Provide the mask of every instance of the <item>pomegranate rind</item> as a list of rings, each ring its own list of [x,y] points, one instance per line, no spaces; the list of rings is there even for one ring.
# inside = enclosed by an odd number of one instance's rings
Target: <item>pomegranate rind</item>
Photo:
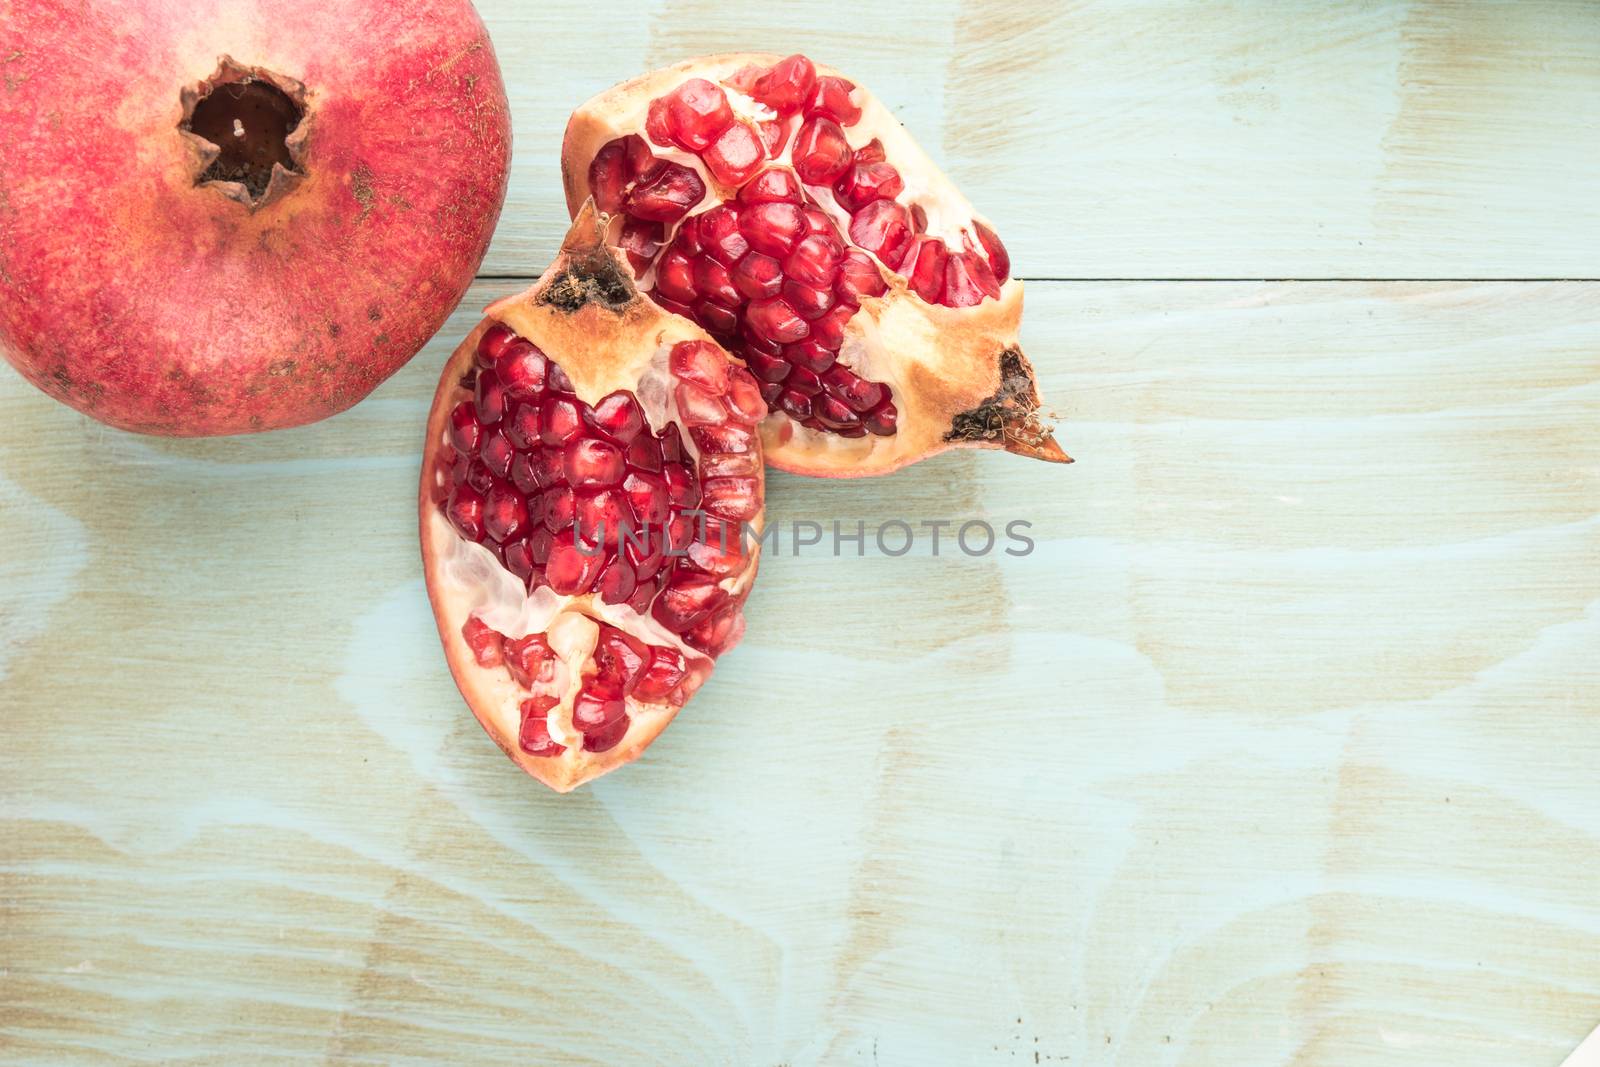
[[[1010,276],[998,296],[971,307],[955,308],[926,303],[910,290],[907,278],[879,265],[889,289],[882,297],[861,299],[861,309],[845,326],[845,352],[858,355],[849,367],[864,378],[888,385],[900,414],[895,434],[851,439],[803,427],[782,413],[771,413],[761,426],[766,462],[791,473],[822,477],[857,477],[884,474],[952,448],[1000,449],[1053,462],[1070,462],[1041,413],[1034,372],[1018,341],[1023,305],[1023,282]],[[564,136],[561,169],[569,210],[575,216],[590,195],[588,167],[601,148],[618,137],[644,132],[650,102],[693,76],[727,87],[734,74],[750,66],[769,67],[784,57],[765,53],[725,53],[692,59],[644,74],[597,94],[571,114]],[[900,171],[922,176],[921,196],[946,205],[952,217],[964,217],[995,230],[993,222],[976,211],[879,100],[861,91],[862,117],[848,129],[853,143],[877,138]],[[719,199],[731,197],[694,155],[653,144],[655,154],[698,170]],[[838,70],[816,62],[816,75],[842,77]]]
[[[590,403],[619,388],[633,390],[651,353],[684,340],[715,342],[693,323],[665,312],[630,286],[624,292],[603,287],[604,266],[614,254],[601,241],[605,218],[581,212],[555,264],[529,290],[490,305],[484,318],[461,343],[444,366],[428,418],[418,499],[419,535],[426,587],[449,669],[472,714],[499,748],[520,768],[556,792],[564,793],[637,759],[682,709],[674,703],[641,704],[629,700],[630,727],[621,742],[604,752],[589,752],[574,744],[558,757],[537,757],[520,749],[516,705],[529,694],[516,691],[504,668],[479,665],[462,632],[475,607],[470,592],[454,586],[446,577],[444,563],[461,539],[440,510],[435,479],[439,453],[445,446],[451,411],[461,396],[461,377],[473,368],[479,339],[495,324],[503,323],[560,362],[579,397]],[[596,622],[613,622],[619,608],[603,605],[597,592],[566,598],[561,612],[585,615]],[[760,545],[754,544],[745,567],[724,584],[731,598],[742,601],[748,594],[759,567]],[[687,666],[687,690],[691,693],[711,675],[713,658],[682,646]],[[585,277],[602,288],[585,292]],[[762,520],[758,516],[750,525],[759,532]],[[756,467],[764,496],[764,478]]]

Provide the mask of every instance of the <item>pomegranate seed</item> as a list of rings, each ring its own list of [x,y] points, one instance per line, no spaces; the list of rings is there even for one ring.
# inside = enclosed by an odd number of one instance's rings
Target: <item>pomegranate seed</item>
[[[843,254],[843,248],[835,238],[821,234],[811,234],[799,243],[784,263],[784,271],[790,279],[810,287],[821,288],[829,287],[833,284],[836,271]]]
[[[508,541],[504,546],[504,562],[507,569],[526,584],[533,574],[538,562],[534,559],[531,536]],[[540,527],[538,532],[547,533]]]
[[[748,427],[732,423],[725,423],[719,426],[699,426],[691,428],[691,436],[703,453],[746,453],[753,450],[755,439],[753,431]]]
[[[749,179],[765,160],[764,146],[754,130],[742,123],[735,123],[726,129],[704,153],[702,159],[715,178],[727,186],[737,187]]]
[[[622,489],[627,496],[638,524],[643,527],[659,527],[670,518],[670,510],[667,485],[663,477],[635,471],[628,474],[623,483]]]
[[[636,590],[637,582],[634,569],[622,557],[618,556],[610,561],[602,571],[596,586],[603,602],[613,604],[626,603]]]
[[[495,363],[517,336],[510,328],[501,323],[494,323],[480,337],[477,350],[478,362],[485,367]]]
[[[461,469],[457,484],[465,484],[480,494],[484,494],[492,487],[494,480],[494,475],[481,460],[472,460],[462,457],[460,461]]]
[[[803,318],[809,321],[818,318],[832,308],[835,302],[835,297],[831,288],[816,289],[799,283],[791,279],[785,285],[783,293],[784,300]]]
[[[528,523],[528,514],[525,498],[510,483],[502,481],[496,483],[486,496],[483,512],[483,524],[486,534],[494,541],[501,544],[525,534]]]
[[[514,450],[502,427],[497,426],[485,436],[480,452],[480,458],[488,469],[498,478],[508,478]]]
[[[770,382],[763,380],[761,384],[761,391],[763,399],[771,409],[776,407],[779,397],[783,391],[781,383],[775,382]]]
[[[784,283],[783,268],[779,261],[763,253],[751,252],[738,261],[731,272],[731,280],[736,289],[745,297],[754,300],[777,295]]]
[[[590,190],[598,208],[605,213],[614,215],[622,212],[631,177],[628,165],[627,152],[622,140],[618,139],[607,144],[599,151],[589,167],[588,175]]]
[[[575,523],[579,538],[589,545],[605,545],[610,548],[618,547],[625,532],[637,529],[638,524],[626,494],[620,490],[605,489],[594,492],[580,492],[575,494]]]
[[[728,364],[720,349],[704,341],[685,341],[674,346],[669,357],[669,368],[673,375],[684,381],[693,383],[718,397],[728,389]]]
[[[656,98],[649,104],[645,129],[650,140],[664,147],[672,146],[674,141],[667,114],[667,103],[665,98]]]
[[[650,434],[642,434],[634,439],[627,452],[626,460],[629,467],[649,472],[660,472],[663,460],[660,442]]]
[[[497,365],[496,373],[509,397],[529,397],[540,393],[544,387],[547,370],[547,362],[543,353],[527,341],[519,341],[507,349]]]
[[[726,598],[726,594],[711,576],[680,572],[658,597],[652,607],[652,615],[663,627],[674,633],[680,633],[707,616]]]
[[[987,296],[999,297],[999,288],[986,262],[979,256],[973,253],[956,253],[949,256],[945,269],[944,304],[953,307],[977,306]]]
[[[711,334],[727,338],[731,338],[738,329],[739,322],[737,314],[732,310],[714,302],[703,300],[694,304],[694,318]]]
[[[699,493],[694,474],[683,463],[673,462],[664,467],[663,473],[668,487],[669,501],[672,506],[681,509],[693,508],[699,501]]]
[[[522,717],[519,735],[519,744],[523,751],[538,757],[554,757],[564,752],[566,747],[552,738],[548,728],[548,712],[559,703],[553,696],[535,696],[521,703],[520,710]]]
[[[707,254],[725,266],[731,267],[749,251],[750,245],[739,228],[739,215],[736,209],[722,204],[696,217],[698,221],[695,245],[699,253]]]
[[[793,161],[795,170],[802,181],[812,185],[830,185],[850,167],[852,156],[843,131],[837,123],[825,116],[807,120],[801,127],[794,146]]]
[[[722,89],[706,79],[690,78],[665,95],[665,124],[675,143],[680,147],[695,153],[703,152],[726,130],[733,124],[733,115],[726,96]]]
[[[629,634],[608,625],[602,625],[594,654],[598,670],[598,678],[610,684],[626,695],[632,691],[644,674],[651,660],[651,647]]]
[[[493,667],[501,665],[503,661],[502,646],[504,637],[477,617],[473,616],[469,618],[463,627],[463,638],[472,652],[476,663],[483,667]]]
[[[798,204],[803,200],[799,182],[793,171],[782,168],[769,168],[741,188],[736,197],[742,203],[788,202]]]
[[[685,676],[685,665],[681,652],[661,646],[650,646],[650,660],[635,685],[631,696],[642,702],[664,701]]]
[[[474,402],[463,401],[451,410],[448,438],[453,447],[465,456],[477,453],[483,434],[483,425],[477,418]]]
[[[784,344],[803,339],[810,331],[805,320],[781,296],[751,302],[748,306],[745,321],[747,326],[761,336],[777,344]]]
[[[709,513],[729,520],[746,521],[754,518],[761,511],[760,486],[755,478],[713,478],[704,481],[702,508]]]
[[[861,109],[852,102],[851,94],[855,88],[854,84],[842,78],[831,76],[822,76],[817,78],[813,89],[804,106],[804,113],[809,116],[823,115],[842,125],[848,126],[857,122],[861,115]]]
[[[875,410],[864,420],[866,429],[872,434],[880,436],[889,436],[896,433],[897,411],[894,405],[887,402]]]
[[[812,417],[812,405],[810,397],[792,389],[785,389],[777,397],[776,406],[791,418],[802,421]]]
[[[580,690],[573,707],[573,724],[586,735],[584,748],[590,748],[590,740],[587,735],[606,733],[619,721],[626,724],[627,720],[623,696],[620,689],[607,687],[597,679],[586,685]]]
[[[554,679],[554,655],[544,635],[535,633],[519,638],[506,640],[504,646],[506,665],[514,680],[526,689],[536,682],[548,682]]]
[[[819,343],[813,336],[805,340],[792,345],[785,346],[784,358],[793,365],[819,375],[835,364],[836,352]]]
[[[749,366],[760,379],[768,383],[781,382],[790,372],[790,364],[785,359],[752,351],[746,354]]]
[[[786,384],[791,389],[807,396],[812,396],[821,391],[822,383],[819,375],[800,366],[796,366],[792,369]]]
[[[868,204],[853,215],[849,228],[850,238],[853,243],[874,254],[891,269],[898,270],[911,246],[913,238],[908,210],[902,205],[893,200],[879,200]]]
[[[722,423],[726,417],[725,411],[718,397],[688,382],[683,382],[678,385],[675,395],[680,416],[685,425],[691,426]]]
[[[557,485],[564,479],[564,465],[563,450],[559,447],[546,447],[539,451],[534,467],[534,478],[539,485],[546,488]]]
[[[896,168],[884,162],[872,162],[854,164],[835,182],[834,191],[839,201],[847,210],[853,212],[875,200],[896,198],[904,189],[904,183]]]
[[[1002,284],[1010,277],[1010,265],[1009,256],[1004,246],[996,234],[988,226],[975,220],[974,225],[981,246],[989,256],[991,271],[998,284]]]
[[[877,265],[866,254],[853,249],[846,252],[838,271],[835,287],[841,300],[858,304],[863,296],[882,296],[888,289]]]
[[[736,368],[730,372],[730,386],[724,401],[730,413],[735,417],[751,423],[758,421],[766,415],[765,406],[760,397],[759,387],[749,371],[742,368]]]
[[[797,205],[780,202],[770,202],[752,205],[743,209],[740,215],[740,230],[755,250],[779,258],[787,257],[806,228],[805,216]]]
[[[620,445],[627,445],[638,437],[645,425],[644,414],[634,396],[628,392],[619,390],[607,395],[584,413],[585,420],[611,440]]]
[[[744,302],[738,290],[733,283],[727,268],[712,258],[705,256],[697,259],[694,264],[696,289],[706,299],[731,309],[738,309]]]
[[[659,291],[671,299],[686,303],[692,302],[698,298],[693,279],[694,261],[674,247],[667,252],[657,264],[656,283]]]
[[[664,226],[659,222],[629,218],[624,223],[618,244],[629,257],[630,264],[636,273],[642,273],[657,254],[664,236]]]
[[[516,449],[528,449],[534,447],[539,440],[539,420],[541,404],[536,400],[529,400],[518,403],[512,407],[509,415],[502,419],[501,427],[511,445]]]
[[[608,751],[621,742],[626,735],[630,722],[627,716],[623,715],[607,727],[584,733],[583,747],[585,751],[598,753]]]
[[[795,125],[794,121],[780,118],[775,120],[764,121],[757,123],[757,132],[769,157],[775,158],[781,154]]]
[[[541,487],[536,476],[536,465],[533,456],[526,452],[519,452],[513,458],[509,474],[512,481],[520,491],[526,494],[532,494]]]
[[[546,399],[541,409],[540,424],[540,439],[545,445],[559,446],[569,442],[581,432],[582,426],[577,400],[559,396]]]
[[[813,89],[816,77],[814,65],[806,56],[796,54],[783,59],[755,78],[747,91],[752,98],[783,114],[798,110],[805,102]]]
[[[826,428],[837,429],[858,422],[859,418],[849,407],[836,397],[824,394],[813,397],[813,414]]]
[[[944,291],[946,262],[948,258],[948,251],[942,240],[935,238],[921,238],[913,269],[909,280],[911,288],[924,300],[930,303],[938,303]]]
[[[648,583],[657,576],[665,559],[665,534],[662,528],[650,529],[647,536],[625,541],[623,555],[634,569],[636,583]]]
[[[446,508],[447,517],[459,532],[470,541],[481,542],[484,536],[483,516],[484,498],[481,493],[468,485],[458,485],[451,491]]]
[[[664,222],[676,222],[701,200],[705,192],[704,183],[696,172],[686,167],[665,161],[656,171],[636,183],[626,196],[625,207],[629,214],[640,218]]]
[[[479,421],[486,425],[497,423],[504,412],[505,400],[504,389],[495,373],[491,371],[485,371],[478,376],[475,388],[475,412]]]
[[[680,302],[670,299],[658,289],[654,289],[649,294],[652,300],[666,311],[675,314],[692,321],[695,317],[692,308]]]
[[[559,485],[546,490],[541,496],[540,509],[541,520],[545,528],[553,534],[572,527],[575,521],[576,507],[576,497],[574,492],[569,486]]]
[[[528,539],[529,552],[535,564],[542,568],[548,559],[550,549],[553,543],[553,536],[550,531],[542,526],[536,527]]]
[[[581,552],[576,545],[574,532],[570,527],[555,532],[545,570],[545,577],[551,588],[557,595],[569,596],[588,591],[605,562],[602,557]]]
[[[875,138],[867,144],[856,150],[853,157],[856,163],[865,163],[884,162],[887,158],[880,140]]]
[[[824,388],[831,395],[843,401],[856,412],[865,413],[879,406],[887,394],[885,387],[878,383],[864,380],[843,366],[836,365],[823,375]]]
[[[568,447],[564,455],[566,480],[573,488],[589,488],[611,486],[620,483],[625,467],[623,453],[614,445],[597,439],[581,439]]]
[[[824,348],[836,352],[842,347],[846,325],[857,309],[853,304],[839,303],[834,309],[811,324],[810,338],[817,341]]]
[[[707,479],[718,477],[753,477],[760,471],[761,466],[757,458],[750,454],[733,454],[729,455],[710,455],[702,458],[700,469],[702,476]]]

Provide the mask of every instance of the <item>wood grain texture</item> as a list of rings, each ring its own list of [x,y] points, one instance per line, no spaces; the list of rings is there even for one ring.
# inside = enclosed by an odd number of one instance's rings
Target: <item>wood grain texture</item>
[[[471,720],[444,669],[422,591],[410,502],[431,379],[470,311],[373,399],[321,426],[209,443],[149,440],[105,430],[0,376],[0,1000],[0,1057],[9,1062],[534,1062],[544,1064],[1003,1064],[1555,1066],[1600,1015],[1600,285],[1089,283],[1032,286],[1024,339],[1080,464],[1057,470],[994,454],[944,456],[877,483],[772,478],[772,521],[1030,520],[1036,551],[1019,558],[918,550],[905,558],[771,554],[750,607],[749,637],[640,764],[562,799],[514,770]],[[496,282],[475,289],[469,309],[511,290]]]
[[[827,6],[815,2],[732,5],[706,0],[590,5],[482,0],[510,88],[517,140],[510,201],[485,271],[505,275],[536,274],[566,226],[557,155],[567,114],[581,99],[645,70],[709,51],[806,51],[845,71],[881,96],[999,230],[1025,278],[1596,278],[1600,230],[1600,6],[1585,0],[1413,0],[1373,3],[1110,0],[1021,4],[991,0],[947,0]]]

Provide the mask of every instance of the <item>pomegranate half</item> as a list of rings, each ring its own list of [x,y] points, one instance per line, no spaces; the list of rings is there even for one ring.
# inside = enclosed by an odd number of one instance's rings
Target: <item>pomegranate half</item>
[[[486,250],[506,189],[511,137],[504,89],[491,43],[469,0],[261,0],[247,5],[225,0],[27,0],[0,8],[0,350],[35,386],[93,417],[123,429],[174,436],[231,434],[296,425],[322,418],[355,404],[417,352],[458,304]]]
[[[1017,342],[1024,290],[994,229],[940,172],[884,104],[836,71],[802,57],[741,53],[698,58],[636,78],[595,96],[571,115],[561,162],[569,209],[575,212],[589,198],[615,217],[610,239],[625,251],[637,278],[660,305],[697,322],[749,364],[772,411],[762,428],[767,460],[783,470],[811,475],[856,476],[884,473],[952,447],[994,447],[1045,460],[1069,462],[1041,415],[1033,370]]]
[[[461,692],[487,732],[527,773],[563,793],[636,757],[659,734],[744,632],[742,609],[758,566],[765,480],[757,423],[766,413],[757,382],[698,326],[661,309],[637,291],[626,263],[604,242],[605,219],[588,206],[579,215],[556,262],[530,290],[494,304],[446,365],[428,421],[420,496],[420,531],[427,586],[449,664]]]

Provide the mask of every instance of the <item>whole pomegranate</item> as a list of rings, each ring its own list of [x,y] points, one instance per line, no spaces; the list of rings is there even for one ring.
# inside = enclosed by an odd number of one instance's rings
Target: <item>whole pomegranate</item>
[[[239,433],[303,424],[341,411],[361,399],[422,347],[458,302],[485,253],[505,192],[511,138],[504,90],[491,43],[469,0],[185,0],[28,0],[0,6],[0,350],[37,387],[95,418],[127,430],[181,436]]]
[[[1001,240],[878,100],[839,73],[799,55],[725,54],[694,59],[635,79],[600,94],[573,113],[566,132],[561,166],[570,210],[590,198],[616,218],[610,238],[625,250],[638,280],[661,306],[697,322],[749,364],[773,413],[762,425],[767,460],[781,469],[810,475],[855,476],[884,473],[953,446],[989,447],[1052,461],[1069,462],[1041,418],[1033,371],[1017,343],[1023,292]]]
[[[742,608],[757,570],[765,478],[756,424],[767,413],[756,380],[692,322],[665,312],[637,292],[627,265],[604,243],[603,220],[589,205],[579,216],[557,260],[531,290],[493,305],[446,365],[428,422],[420,495],[420,531],[427,586],[449,664],[462,694],[487,732],[527,773],[564,792],[635,758],[662,730],[744,632]]]

